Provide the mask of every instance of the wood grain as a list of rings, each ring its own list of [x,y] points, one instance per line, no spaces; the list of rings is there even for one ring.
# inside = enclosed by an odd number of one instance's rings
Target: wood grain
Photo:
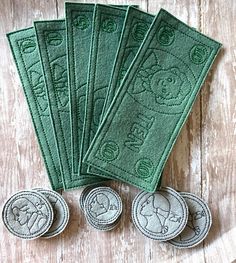
[[[81,190],[70,191],[63,194],[70,207],[71,217],[69,225],[62,235],[49,240],[21,241],[10,235],[0,222],[0,262],[90,262],[94,263],[107,262],[212,262],[233,262],[236,258],[236,179],[235,175],[236,151],[236,98],[235,94],[236,80],[236,27],[235,23],[236,13],[236,2],[232,0],[221,1],[193,0],[134,0],[130,1],[114,0],[112,1],[99,1],[100,3],[119,4],[138,4],[140,8],[154,14],[158,12],[159,8],[165,8],[183,21],[221,42],[224,46],[206,81],[189,117],[180,135],[164,170],[163,185],[168,185],[180,190],[193,192],[201,196],[209,203],[213,216],[213,226],[207,238],[202,244],[195,248],[187,250],[177,250],[167,244],[160,243],[147,239],[140,235],[131,222],[130,213],[131,203],[138,190],[133,187],[120,183],[113,183],[112,187],[118,191],[122,197],[125,208],[119,228],[108,233],[101,233],[94,230],[89,227],[79,209],[79,197]],[[1,140],[0,165],[1,172],[0,187],[0,202],[1,206],[10,195],[18,190],[38,186],[49,186],[44,167],[34,133],[30,117],[21,86],[5,35],[8,32],[30,26],[33,20],[64,18],[64,0],[40,0],[1,0],[0,5],[0,101],[1,117],[0,136]]]

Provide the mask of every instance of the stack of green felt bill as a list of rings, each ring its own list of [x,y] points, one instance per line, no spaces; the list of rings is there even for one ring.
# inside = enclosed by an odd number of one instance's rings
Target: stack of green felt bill
[[[33,27],[9,33],[8,37],[29,107],[35,130],[52,187],[56,190],[63,188],[67,190],[97,183],[110,179],[123,181],[149,192],[154,192],[157,186],[166,161],[204,80],[220,48],[220,44],[183,23],[162,8],[155,17],[132,6],[114,6],[94,4],[65,3],[65,20],[35,21]]]

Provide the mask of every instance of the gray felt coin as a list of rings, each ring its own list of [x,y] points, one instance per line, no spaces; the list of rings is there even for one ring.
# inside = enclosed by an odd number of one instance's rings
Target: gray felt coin
[[[120,221],[120,216],[114,223],[105,225],[98,224],[98,223],[93,221],[91,218],[87,217],[86,218],[88,223],[94,228],[100,231],[108,231],[112,230],[117,227]]]
[[[42,237],[46,238],[50,238],[55,236],[59,234],[64,230],[68,223],[69,219],[69,209],[67,204],[63,197],[58,193],[54,191],[47,189],[36,188],[35,190],[41,193],[47,198],[51,205],[53,209],[54,213],[54,217],[52,225],[48,231]]]
[[[212,220],[211,213],[208,206],[207,205],[202,199],[197,196],[193,194],[184,192],[180,192],[181,195],[185,200],[188,206],[189,211],[189,215],[187,224],[185,228],[181,234],[175,238],[171,240],[167,241],[171,244],[179,248],[188,248],[193,247],[201,243],[208,233],[212,223]]]
[[[21,191],[13,195],[4,205],[2,213],[2,217],[4,224],[9,231],[14,235],[20,238],[25,239],[34,239],[39,237],[46,233],[50,228],[53,222],[53,209],[50,203],[44,195],[35,191],[26,191]]]
[[[82,211],[83,213],[84,211],[84,203],[87,196],[89,192],[93,189],[95,189],[91,186],[87,186],[89,187],[84,188],[80,196],[79,201],[80,208]]]
[[[188,209],[187,205],[185,201],[181,195],[171,188],[167,187],[162,187],[154,193],[148,193],[143,191],[138,194],[135,198],[132,205],[132,219],[137,229],[144,235],[150,238],[161,241],[166,241],[172,239],[181,233],[185,227],[187,222],[188,216]]]
[[[85,200],[84,206],[84,210],[86,214],[86,217],[91,219],[92,221],[97,223],[100,225],[105,225],[114,223],[119,217],[121,215],[122,211],[122,202],[120,196],[112,189],[108,187],[97,187],[89,192]]]
[[[102,187],[100,186],[105,186],[100,184],[99,184],[97,185],[93,185],[85,187],[82,192],[79,199],[79,204],[82,211],[83,213],[84,211],[84,203],[87,196],[89,192],[99,186]]]

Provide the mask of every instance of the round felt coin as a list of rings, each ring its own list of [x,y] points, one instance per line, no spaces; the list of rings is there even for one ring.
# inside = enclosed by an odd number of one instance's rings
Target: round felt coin
[[[97,187],[89,192],[85,200],[84,206],[84,210],[86,214],[86,217],[89,217],[92,221],[102,225],[112,224],[114,222],[118,219],[122,211],[122,202],[120,197],[115,191],[108,187]]]
[[[148,193],[143,191],[138,194],[135,198],[132,205],[132,219],[137,229],[144,235],[149,238],[161,241],[166,241],[172,239],[181,233],[186,225],[188,217],[188,208],[186,203],[181,195],[171,188],[167,187],[163,187],[154,193]]]
[[[112,230],[117,227],[120,221],[120,217],[118,220],[111,224],[104,225],[98,224],[99,223],[93,221],[91,218],[87,217],[86,218],[87,222],[94,228],[100,231],[108,231]]]
[[[39,192],[45,196],[47,198],[51,205],[53,209],[54,215],[54,217],[52,225],[48,231],[42,237],[46,238],[50,238],[55,236],[59,234],[64,230],[68,223],[69,219],[69,209],[67,204],[63,197],[58,193],[54,191],[47,189],[36,188],[35,190]]]
[[[80,196],[79,201],[80,208],[82,211],[83,213],[84,211],[84,206],[85,200],[89,192],[97,187],[101,186],[99,187],[104,186],[100,184],[96,185],[98,184],[94,185],[93,185],[85,187],[82,192]]]
[[[33,191],[28,191],[24,190],[26,191],[21,191],[13,195],[4,205],[2,213],[2,217],[4,224],[9,231],[14,235],[20,238],[25,239],[34,239],[39,237],[46,233],[50,228],[53,222],[53,211],[52,207],[50,203],[45,196],[40,193]]]
[[[196,246],[204,240],[208,233],[212,223],[212,219],[210,210],[206,203],[202,199],[197,196],[193,194],[184,192],[180,192],[181,195],[185,200],[188,206],[189,211],[189,215],[187,224],[184,230],[180,234],[180,235],[173,239],[168,241],[168,242],[176,247],[181,248],[188,248]]]
[[[95,189],[91,186],[87,186],[89,187],[84,188],[80,196],[79,201],[80,208],[82,211],[83,213],[84,211],[84,206],[85,200],[89,192],[93,189]]]

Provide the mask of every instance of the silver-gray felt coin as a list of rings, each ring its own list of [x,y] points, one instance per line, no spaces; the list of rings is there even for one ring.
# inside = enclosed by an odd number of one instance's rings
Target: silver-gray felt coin
[[[85,200],[84,209],[86,216],[87,217],[91,218],[92,221],[97,223],[101,225],[105,225],[110,224],[116,221],[119,217],[122,212],[122,202],[120,197],[115,191],[108,187],[97,187],[89,192]]]
[[[186,203],[181,195],[171,188],[167,187],[163,187],[154,193],[148,193],[143,191],[138,194],[135,198],[132,205],[132,219],[137,229],[144,235],[152,239],[162,241],[166,241],[172,239],[181,233],[185,227],[188,219],[188,208]]]
[[[20,238],[25,239],[34,239],[39,237],[46,233],[50,228],[53,222],[53,209],[50,203],[45,196],[40,193],[33,191],[28,191],[24,190],[26,191],[21,191],[13,195],[5,204],[3,208],[2,215],[3,220],[4,224],[9,231],[14,235]]]
[[[105,185],[97,184],[95,185],[93,185],[85,187],[82,192],[79,199],[80,209],[81,207],[82,212],[84,212],[84,203],[87,196],[89,192],[97,187],[100,187]]]
[[[84,212],[84,203],[87,196],[89,192],[93,189],[95,188],[91,186],[87,186],[89,187],[84,188],[80,196],[79,201],[80,207],[83,212]]]
[[[48,232],[43,235],[42,237],[46,238],[50,238],[55,236],[59,234],[64,230],[68,223],[69,219],[69,209],[67,204],[63,197],[58,193],[54,191],[47,189],[36,188],[35,190],[43,194],[48,200],[52,206],[54,213],[54,217],[52,225],[48,231]]]
[[[167,241],[171,244],[179,248],[188,248],[193,247],[197,245],[203,241],[207,235],[210,229],[212,222],[211,212],[210,212],[209,208],[205,202],[200,198],[197,196],[193,194],[184,192],[180,192],[181,195],[185,200],[188,206],[189,210],[189,215],[187,224],[185,228],[181,234],[175,238],[171,240]]]
[[[93,221],[91,218],[87,217],[86,218],[88,223],[94,228],[100,231],[108,231],[112,230],[117,227],[120,221],[120,218],[116,221],[114,223],[105,225],[101,225]]]

